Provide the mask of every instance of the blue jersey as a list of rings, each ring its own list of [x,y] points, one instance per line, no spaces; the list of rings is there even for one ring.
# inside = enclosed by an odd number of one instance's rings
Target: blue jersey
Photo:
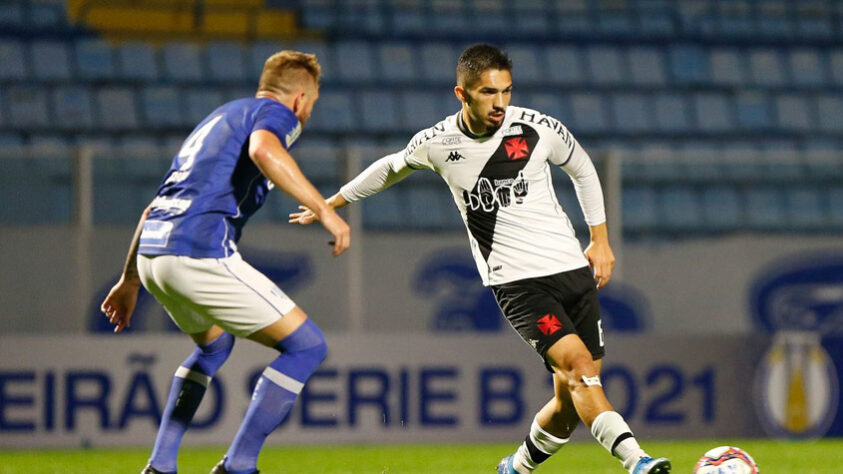
[[[233,101],[219,107],[198,125],[184,142],[158,190],[140,237],[139,253],[143,255],[180,255],[198,258],[214,258],[227,257],[235,251],[245,223],[264,203],[272,184],[259,170],[248,155],[250,133],[257,130],[266,130],[275,134],[286,149],[290,149],[301,132],[301,124],[290,109],[274,100],[262,98],[248,98]]]

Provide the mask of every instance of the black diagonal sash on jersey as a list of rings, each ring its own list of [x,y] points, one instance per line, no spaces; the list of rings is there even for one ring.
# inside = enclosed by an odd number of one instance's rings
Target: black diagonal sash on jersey
[[[496,223],[498,208],[516,205],[516,197],[523,198],[529,190],[524,182],[513,190],[513,186],[532,155],[539,138],[536,130],[522,123],[512,125],[522,127],[522,134],[504,137],[500,145],[492,155],[480,173],[471,193],[464,192],[463,196],[466,204],[468,229],[479,245],[483,258],[488,261],[491,250]]]

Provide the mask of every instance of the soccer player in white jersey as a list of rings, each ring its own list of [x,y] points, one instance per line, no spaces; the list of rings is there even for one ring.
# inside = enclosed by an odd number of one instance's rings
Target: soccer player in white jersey
[[[212,474],[257,474],[257,458],[267,436],[285,419],[304,384],[327,354],[323,333],[292,300],[270,280],[240,258],[236,245],[247,219],[264,204],[267,194],[275,185],[315,212],[328,232],[333,236],[333,256],[338,256],[350,245],[350,230],[299,169],[288,150],[294,145],[318,97],[321,68],[315,55],[283,50],[266,60],[255,97],[236,100],[220,106],[201,122],[185,141],[152,202],[141,217],[119,282],[112,289],[100,307],[118,332],[129,326],[141,283],[163,305],[178,327],[196,343],[196,349],[176,370],[150,460],[141,474],[176,473],[179,444],[214,374],[230,355],[236,335],[278,350],[282,354],[269,364],[259,379],[240,428],[223,459],[212,469]]]
[[[524,442],[498,465],[499,474],[528,474],[565,445],[581,419],[595,437],[631,474],[662,474],[670,472],[671,464],[666,458],[652,458],[642,450],[622,416],[613,410],[603,391],[599,375],[604,351],[597,290],[609,283],[615,259],[609,244],[601,186],[589,156],[560,121],[534,110],[509,105],[512,89],[511,62],[501,50],[483,43],[467,48],[458,59],[455,93],[462,105],[461,110],[430,128],[417,133],[403,151],[379,159],[327,200],[334,209],[384,190],[416,170],[429,169],[439,174],[447,183],[468,230],[471,249],[484,284],[490,286],[505,317],[522,338],[537,351],[554,377],[554,396],[536,415]],[[556,199],[551,181],[549,165],[559,166],[570,175],[591,234],[590,243],[583,253],[568,218]],[[290,215],[291,222],[307,224],[319,218],[307,208]]]

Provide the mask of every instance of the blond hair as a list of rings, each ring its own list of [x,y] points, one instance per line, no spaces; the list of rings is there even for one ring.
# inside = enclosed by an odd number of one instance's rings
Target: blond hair
[[[288,94],[298,89],[308,87],[307,80],[313,80],[318,87],[321,74],[321,67],[315,55],[291,50],[284,50],[270,56],[266,61],[259,81],[258,92],[264,91],[283,94]]]

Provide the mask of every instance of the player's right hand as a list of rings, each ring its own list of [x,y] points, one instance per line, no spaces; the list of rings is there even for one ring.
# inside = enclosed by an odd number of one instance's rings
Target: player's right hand
[[[299,206],[300,211],[298,212],[290,213],[288,223],[295,223],[303,225],[307,225],[319,220],[318,217],[311,209],[303,205]]]
[[[328,208],[322,215],[320,220],[325,229],[332,234],[334,240],[329,243],[333,246],[333,256],[337,257],[350,247],[350,227],[332,208]]]
[[[131,282],[121,278],[119,282],[114,285],[107,296],[101,304],[101,310],[109,320],[110,323],[115,325],[114,332],[118,333],[122,332],[125,328],[130,326],[131,318],[137,303],[138,294],[140,287],[140,282]]]

